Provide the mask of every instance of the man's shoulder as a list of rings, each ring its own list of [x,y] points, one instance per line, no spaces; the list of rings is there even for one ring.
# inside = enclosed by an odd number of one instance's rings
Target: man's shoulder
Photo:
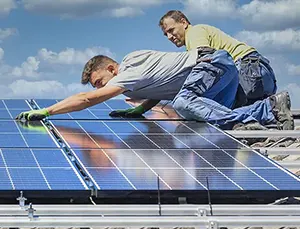
[[[198,30],[203,29],[208,30],[216,28],[216,27],[206,24],[195,24],[197,25],[192,25],[191,28],[193,30]]]

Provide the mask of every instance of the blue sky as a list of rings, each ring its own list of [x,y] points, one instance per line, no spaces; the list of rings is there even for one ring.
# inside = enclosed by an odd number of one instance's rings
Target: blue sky
[[[275,71],[278,82],[279,90],[288,90],[291,95],[293,108],[300,108],[300,0],[150,0],[72,0],[0,0],[0,80],[0,98],[62,98],[81,91],[92,90],[89,86],[80,86],[81,71],[84,64],[91,57],[98,54],[106,54],[119,61],[129,52],[140,49],[152,49],[166,51],[183,51],[183,48],[178,49],[165,38],[158,26],[158,22],[161,16],[170,9],[182,10],[188,17],[193,24],[203,23],[216,26],[232,36],[253,46],[270,60]]]

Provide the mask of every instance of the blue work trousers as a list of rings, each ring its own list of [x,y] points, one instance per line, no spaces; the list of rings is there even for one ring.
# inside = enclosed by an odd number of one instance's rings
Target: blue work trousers
[[[241,87],[243,90],[247,99],[243,104],[243,102],[239,102],[240,105],[246,105],[252,104],[258,100],[262,100],[276,93],[277,89],[276,81],[274,72],[270,65],[269,60],[261,55],[256,51],[251,53],[236,61],[236,65],[238,69],[239,73],[239,79]],[[238,95],[239,100],[243,95]]]
[[[274,121],[275,117],[272,113],[271,107],[269,99],[258,101],[251,105],[238,108],[231,110],[234,105],[235,99],[239,82],[238,77],[238,71],[231,56],[225,50],[219,50],[212,54],[206,55],[205,58],[211,58],[211,62],[201,62],[194,67],[187,78],[181,89],[172,102],[174,108],[180,116],[188,120],[206,121],[219,126],[221,128],[229,126],[239,122],[246,123],[250,121],[257,121],[263,125]]]

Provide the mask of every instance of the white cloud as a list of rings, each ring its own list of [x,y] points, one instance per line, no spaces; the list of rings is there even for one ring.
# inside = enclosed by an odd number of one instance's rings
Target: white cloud
[[[1,15],[5,15],[9,14],[12,9],[16,8],[16,4],[15,0],[1,0],[0,3],[0,17]]]
[[[39,75],[38,71],[39,67],[40,61],[35,58],[37,57],[35,57],[29,56],[26,61],[21,64],[21,67],[14,67],[11,74],[14,76],[18,77],[22,77],[37,78]]]
[[[91,87],[81,85],[79,82],[83,65],[93,56],[101,54],[113,57],[114,55],[109,49],[101,47],[93,47],[82,50],[78,50],[71,48],[67,48],[59,52],[54,52],[44,48],[38,51],[37,56],[30,56],[19,66],[9,66],[4,61],[4,50],[0,47],[0,78],[2,83],[0,86],[0,98],[63,98],[80,92],[92,90]],[[77,76],[74,80],[74,75]]]
[[[270,1],[254,0],[247,4],[243,5],[239,10],[241,18],[246,25],[254,29],[262,29],[266,30],[267,29],[272,30],[283,29],[288,27],[295,28],[300,26],[300,0],[278,0]]]
[[[13,35],[17,34],[17,29],[13,28],[9,28],[3,29],[0,28],[0,43],[5,39]]]
[[[46,98],[63,98],[80,92],[87,91],[87,87],[82,86],[78,83],[74,83],[69,85],[64,85],[60,82],[56,81],[34,81],[34,82],[23,80],[18,80],[11,83],[8,87],[8,89],[11,93],[10,97],[11,96],[14,98],[41,98],[39,99]]]
[[[141,9],[137,9],[130,7],[122,7],[124,8],[120,8],[111,10],[111,15],[113,15],[115,17],[119,17],[134,16],[138,15],[143,14],[143,11]]]
[[[236,17],[236,14],[237,4],[236,0],[185,0],[181,2],[184,6],[184,12],[188,15],[195,18],[207,18],[211,19],[220,18]]]
[[[287,90],[289,92],[291,99],[292,109],[299,109],[300,107],[300,96],[299,98],[300,85],[295,83],[291,83],[284,87],[284,90]]]
[[[4,56],[4,51],[0,46],[0,63],[3,58]]]
[[[300,78],[300,65],[288,64],[287,65],[288,74],[292,76],[299,76],[299,80]]]
[[[98,14],[107,16],[118,17],[131,16],[143,13],[143,9],[145,8],[164,3],[166,1],[160,0],[112,0],[108,1],[90,0],[72,0],[74,1],[66,0],[55,1],[51,0],[22,0],[25,9],[30,11],[34,11],[40,13],[45,13],[54,15],[58,15],[63,18],[68,18],[89,16],[94,14]]]
[[[300,24],[300,0],[251,0],[249,4],[239,5],[237,0],[180,0],[184,7],[183,11],[185,12],[187,16],[197,20],[197,19],[208,20],[210,21],[222,18],[225,19],[237,19],[242,22],[248,29],[255,30],[278,30],[288,28],[299,28]]]
[[[38,58],[50,64],[56,64],[73,65],[77,65],[77,64],[81,65],[86,63],[93,56],[101,54],[113,57],[114,55],[108,48],[98,47],[93,47],[91,48],[87,48],[84,50],[76,50],[73,48],[67,48],[58,53],[48,50],[45,48],[39,50],[38,53]]]
[[[239,40],[246,42],[248,44],[253,46],[258,49],[263,50],[267,52],[290,52],[299,51],[300,49],[300,30],[286,29],[282,31],[278,31],[262,32],[262,33],[251,31],[242,31],[238,33],[235,37]]]

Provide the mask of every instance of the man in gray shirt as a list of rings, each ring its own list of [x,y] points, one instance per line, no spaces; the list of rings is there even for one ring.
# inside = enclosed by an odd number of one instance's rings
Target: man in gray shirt
[[[180,116],[188,120],[206,121],[217,125],[222,128],[229,125],[239,124],[246,125],[253,122],[257,122],[261,124],[276,123],[284,129],[294,129],[294,124],[290,109],[290,100],[287,92],[275,95],[252,105],[232,110],[238,85],[238,72],[231,56],[225,50],[203,50],[184,52],[162,52],[150,50],[143,50],[130,53],[119,64],[109,57],[100,55],[94,57],[87,62],[83,70],[82,79],[83,84],[90,83],[96,90],[71,96],[62,101],[44,109],[24,112],[18,115],[16,119],[39,120],[52,115],[81,110],[107,100],[120,94],[139,99],[147,99],[139,106],[126,111],[114,112],[110,115],[126,115],[131,114],[140,115],[150,109],[161,100],[171,100],[174,108]]]

